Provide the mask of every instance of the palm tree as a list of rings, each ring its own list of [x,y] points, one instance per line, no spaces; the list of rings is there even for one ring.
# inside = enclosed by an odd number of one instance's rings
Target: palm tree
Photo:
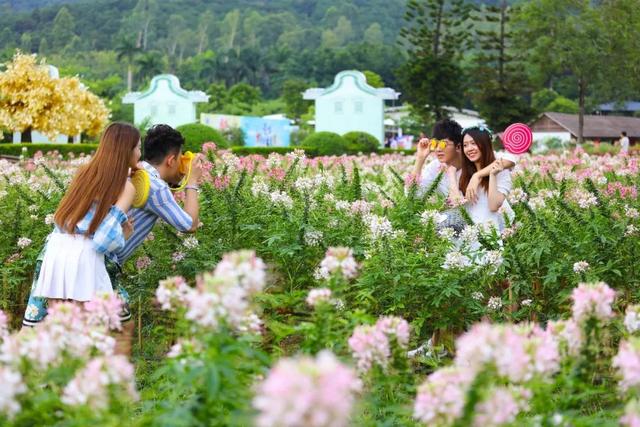
[[[133,64],[135,57],[141,50],[132,39],[127,38],[123,37],[118,43],[115,48],[115,50],[117,53],[117,59],[120,61],[124,59],[127,64],[127,88],[130,93],[132,89],[133,77]]]
[[[158,52],[151,51],[143,54],[135,59],[135,63],[138,67],[139,74],[142,79],[155,75],[159,74],[163,72],[165,68],[163,59]]]

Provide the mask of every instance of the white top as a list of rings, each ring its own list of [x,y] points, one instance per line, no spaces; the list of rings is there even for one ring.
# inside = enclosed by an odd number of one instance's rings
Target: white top
[[[473,204],[469,203],[465,204],[465,207],[475,224],[490,222],[497,227],[498,231],[504,229],[504,220],[500,212],[492,212],[489,207],[488,195],[482,186],[478,188],[478,200]],[[508,170],[504,170],[496,174],[497,184],[497,188],[499,192],[506,196],[508,195],[512,188],[511,174]],[[502,206],[508,211],[510,208],[506,199]]]
[[[445,196],[448,196],[448,179],[446,171],[447,165],[441,162],[436,158],[423,167],[418,184],[417,194],[420,198],[436,179],[439,173],[442,171],[443,175],[441,180],[436,189],[436,191]],[[508,160],[516,164],[517,164],[521,156],[504,151],[495,152],[496,159],[501,159]],[[460,170],[458,169],[457,174],[458,180],[460,176]]]
[[[474,204],[468,203],[464,206],[475,223],[482,223],[490,221],[501,231],[505,226],[502,214],[498,212],[491,212],[489,208],[487,192],[480,186],[478,193],[478,201]],[[423,167],[421,175],[418,183],[417,197],[421,197],[424,193],[432,184],[440,172],[447,166],[436,159],[435,159]],[[512,188],[511,174],[509,170],[504,170],[496,175],[498,191],[506,196],[508,195]],[[448,184],[448,178],[446,172],[442,172],[443,176],[435,190],[446,197],[449,195]],[[504,152],[496,152],[496,158],[517,162],[521,156],[502,151]],[[505,199],[502,207],[506,212],[510,219],[513,220],[514,214],[509,204]],[[461,174],[461,170],[458,170],[456,174],[458,181]]]
[[[437,187],[436,191],[445,196],[448,196],[448,181],[446,171],[446,164],[442,163],[436,158],[423,167],[418,184],[417,194],[420,198],[429,188],[436,179],[438,175],[442,172],[442,178]]]
[[[628,137],[624,136],[626,137],[622,137],[620,141],[621,148],[621,152],[623,153],[627,153],[629,149],[630,142]]]

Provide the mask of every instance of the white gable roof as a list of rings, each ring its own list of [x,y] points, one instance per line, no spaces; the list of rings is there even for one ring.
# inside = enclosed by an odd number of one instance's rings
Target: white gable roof
[[[154,77],[151,82],[149,89],[143,92],[131,92],[126,94],[123,99],[123,103],[130,104],[150,96],[158,90],[159,82],[166,81],[169,89],[175,96],[186,99],[192,102],[208,102],[209,96],[202,91],[187,91],[181,88],[179,80],[175,75],[167,74],[162,74]]]
[[[358,70],[347,70],[339,73],[335,76],[334,82],[329,88],[311,88],[306,90],[303,94],[303,98],[309,100],[314,100],[334,92],[340,88],[346,79],[353,79],[357,87],[364,92],[371,94],[385,100],[393,100],[398,99],[400,93],[390,88],[375,88],[369,85],[366,81],[366,76]]]

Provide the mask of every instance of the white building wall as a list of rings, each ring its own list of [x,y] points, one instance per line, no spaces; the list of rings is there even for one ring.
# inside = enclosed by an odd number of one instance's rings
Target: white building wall
[[[134,105],[134,120],[137,125],[149,118],[151,125],[160,124],[167,124],[173,127],[196,122],[196,112],[195,103],[177,94],[170,89],[169,80],[159,79],[157,83],[158,86],[151,94],[136,101]]]

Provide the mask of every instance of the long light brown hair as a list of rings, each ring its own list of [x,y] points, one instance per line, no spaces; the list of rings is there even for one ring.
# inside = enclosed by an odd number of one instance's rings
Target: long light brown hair
[[[135,127],[127,123],[112,123],[106,128],[101,137],[99,145],[95,154],[88,164],[80,168],[71,183],[60,203],[54,217],[55,223],[65,232],[74,233],[77,224],[86,214],[95,202],[96,210],[87,232],[87,236],[94,233],[124,188],[132,154],[140,139],[140,133]]]
[[[464,132],[462,136],[468,135],[472,137],[476,144],[481,154],[480,161],[482,169],[495,161],[495,157],[492,146],[490,133],[476,128],[472,128]],[[463,146],[462,165],[459,183],[459,188],[462,193],[465,194],[468,185],[473,175],[477,170],[475,163],[468,159],[464,152],[464,144]],[[480,184],[483,189],[488,193],[489,183],[489,177],[483,177]]]

